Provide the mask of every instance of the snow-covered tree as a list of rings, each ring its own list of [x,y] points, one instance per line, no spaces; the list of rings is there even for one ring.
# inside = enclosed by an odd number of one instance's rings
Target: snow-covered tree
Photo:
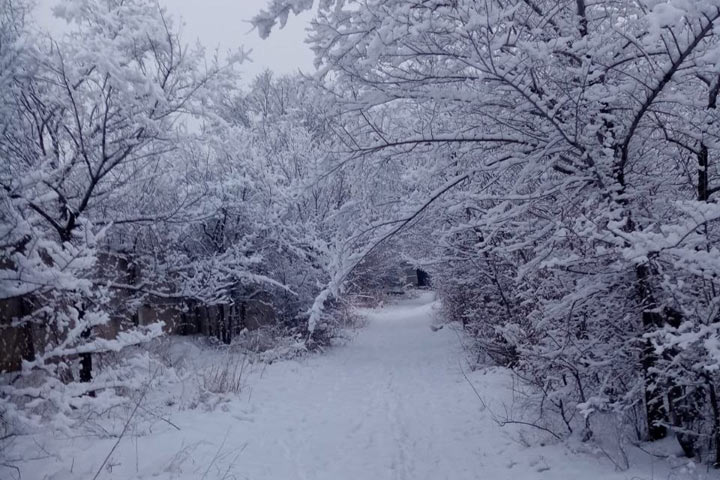
[[[202,50],[188,50],[180,41],[172,22],[156,4],[143,1],[67,1],[54,12],[69,23],[68,32],[59,38],[37,35],[13,21],[18,47],[8,74],[3,76],[3,136],[0,141],[2,221],[0,298],[19,312],[12,321],[12,328],[25,328],[32,337],[32,351],[27,352],[20,379],[1,388],[6,409],[26,406],[26,412],[41,412],[52,417],[63,428],[72,410],[93,402],[95,397],[109,398],[117,388],[134,385],[127,372],[118,367],[93,374],[93,355],[142,342],[161,333],[160,323],[138,328],[112,323],[108,310],[115,294],[111,282],[118,273],[107,267],[126,240],[113,227],[162,218],[170,210],[156,210],[148,217],[131,208],[151,190],[154,176],[163,175],[190,114],[199,114],[211,97],[209,93],[233,80],[232,66],[205,62]],[[15,2],[3,2],[3,18],[13,14]],[[28,414],[23,418],[33,423],[38,419]]]

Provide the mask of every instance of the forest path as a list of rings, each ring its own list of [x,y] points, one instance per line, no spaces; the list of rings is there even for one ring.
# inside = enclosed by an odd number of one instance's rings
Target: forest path
[[[481,424],[473,420],[480,408],[479,402],[459,372],[458,336],[448,328],[434,332],[429,328],[433,317],[433,293],[424,293],[414,299],[405,299],[381,309],[364,311],[369,323],[352,342],[311,360],[290,380],[284,372],[272,372],[255,389],[254,398],[267,395],[268,403],[258,401],[275,421],[264,433],[267,443],[280,442],[284,448],[267,478],[349,479],[450,479],[477,478],[481,464],[477,438],[482,436]]]
[[[377,309],[359,311],[369,322],[350,343],[320,354],[258,367],[248,373],[247,386],[240,395],[212,396],[197,405],[166,413],[179,430],[159,419],[142,435],[129,434],[117,446],[98,479],[185,480],[538,480],[689,478],[679,468],[669,472],[648,455],[630,470],[617,473],[604,454],[575,454],[562,444],[539,446],[538,431],[499,426],[468,383],[462,370],[493,411],[518,410],[518,403],[513,404],[510,374],[500,367],[467,372],[459,335],[450,327],[431,331],[437,305],[432,292],[423,292]],[[28,437],[16,446],[19,455],[30,456],[31,450],[42,450],[23,466],[23,479],[54,480],[91,479],[116,440],[112,438],[96,438],[83,435],[74,438],[52,437]],[[188,399],[185,382],[175,391],[150,391],[155,403],[169,398]],[[182,357],[190,364],[200,364],[209,352],[189,349]],[[588,451],[589,443],[573,447]],[[533,447],[521,445],[528,438]]]
[[[615,474],[606,459],[577,457],[561,446],[526,448],[517,439],[517,431],[499,427],[476,396],[461,370],[464,359],[459,337],[451,328],[431,331],[436,305],[433,292],[423,292],[411,298],[401,299],[380,309],[360,311],[369,322],[349,344],[299,362],[283,362],[273,365],[253,387],[250,421],[231,429],[230,437],[244,449],[237,463],[246,479],[369,480],[560,479],[597,478],[629,478],[629,472]],[[484,373],[472,371],[471,378],[477,390],[498,408],[509,403],[510,379],[506,371],[497,368]]]

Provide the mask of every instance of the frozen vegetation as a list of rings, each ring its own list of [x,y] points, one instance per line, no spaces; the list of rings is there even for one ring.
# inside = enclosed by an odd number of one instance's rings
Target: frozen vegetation
[[[141,478],[215,479],[712,478],[720,466],[720,169],[720,36],[720,0],[268,0],[263,11],[246,12],[256,33],[265,38],[304,12],[314,17],[306,35],[317,69],[305,75],[241,77],[249,54],[240,47],[216,52],[182,36],[182,22],[154,0],[62,0],[53,7],[56,29],[40,25],[30,0],[0,0],[0,479]]]
[[[241,354],[199,347],[195,341],[173,341],[163,356],[172,367],[162,366],[162,379],[143,377],[153,384],[141,404],[143,409],[105,463],[99,478],[118,479],[340,479],[468,480],[473,479],[590,479],[713,478],[699,473],[693,463],[681,458],[659,459],[643,449],[666,455],[669,445],[616,445],[609,436],[605,445],[562,443],[546,433],[516,425],[501,426],[500,421],[528,421],[526,398],[514,391],[511,374],[504,368],[484,367],[470,372],[457,326],[431,331],[439,310],[433,294],[426,292],[381,308],[361,310],[368,323],[351,342],[321,355],[265,364],[250,364],[232,373],[242,388],[214,394],[202,388],[211,364],[232,365],[245,361]],[[40,434],[18,440],[9,455],[27,459],[21,464],[24,478],[61,480],[93,477],[117,439],[112,438],[124,425],[124,413],[94,420],[91,425],[104,440],[86,431],[70,439]],[[633,459],[630,469],[615,466]]]

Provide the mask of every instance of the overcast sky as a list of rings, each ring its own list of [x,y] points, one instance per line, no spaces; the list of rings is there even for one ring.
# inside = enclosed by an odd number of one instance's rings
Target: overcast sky
[[[242,45],[247,50],[252,48],[251,63],[246,63],[241,67],[246,81],[250,80],[256,75],[267,68],[279,73],[293,73],[299,70],[309,73],[314,70],[312,66],[313,55],[305,41],[306,30],[312,15],[308,12],[298,17],[291,17],[283,30],[275,29],[268,40],[261,40],[256,31],[252,31],[248,20],[263,8],[267,0],[160,0],[174,17],[182,17],[184,23],[183,36],[188,43],[193,43],[197,38],[209,49],[219,46],[221,50],[234,49]],[[41,24],[51,24],[50,15],[51,8],[58,0],[39,0],[38,20]]]

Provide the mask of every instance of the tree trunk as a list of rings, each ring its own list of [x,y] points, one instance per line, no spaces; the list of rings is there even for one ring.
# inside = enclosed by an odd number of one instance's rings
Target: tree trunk
[[[686,457],[691,458],[695,457],[697,453],[696,445],[698,440],[698,435],[692,431],[693,422],[703,414],[698,409],[703,402],[702,391],[692,387],[685,387],[674,385],[668,389],[668,405],[673,424],[677,429],[675,436]]]
[[[235,323],[237,313],[235,304],[231,304],[229,308],[228,319],[228,327],[230,343],[236,332]]]
[[[697,194],[698,200],[707,202],[709,199],[709,184],[708,177],[709,155],[708,147],[703,142],[700,147],[700,150],[697,155],[698,163],[698,175]]]
[[[247,302],[243,301],[240,306],[240,324],[242,329],[246,328],[246,322],[247,310],[246,303]]]
[[[713,438],[715,446],[715,461],[713,466],[716,468],[720,468],[720,407],[714,385],[709,376],[706,376],[707,385],[709,390],[710,403],[713,415]]]
[[[22,354],[22,358],[29,361],[35,360],[35,355],[34,335],[32,322],[25,322],[23,328],[22,326],[25,345]],[[31,314],[32,312],[31,300],[25,297],[21,299],[20,310],[21,317],[23,318]]]
[[[229,332],[227,318],[224,305],[220,304],[218,307],[218,312],[220,328],[220,337],[221,341],[227,345],[231,344],[230,343],[231,337]]]
[[[640,359],[645,383],[644,391],[648,435],[648,439],[652,441],[667,437],[667,428],[668,416],[664,401],[663,389],[660,385],[658,375],[655,371],[658,361],[652,341],[646,339],[642,350]],[[642,310],[642,317],[643,331],[647,333],[655,330],[664,324],[663,315],[658,311],[658,307],[649,284],[650,268],[647,264],[636,266],[637,290]]]
[[[199,307],[193,303],[192,308],[193,316],[195,324],[196,329],[196,333],[200,334],[204,333],[203,330],[202,322],[201,317],[199,313]]]
[[[81,366],[79,374],[79,378],[80,382],[89,383],[92,379],[92,353],[81,353],[80,356],[80,362]],[[82,332],[81,337],[84,338],[89,338],[91,334],[91,329],[87,328]],[[96,392],[91,391],[87,393],[89,396],[94,397]]]

